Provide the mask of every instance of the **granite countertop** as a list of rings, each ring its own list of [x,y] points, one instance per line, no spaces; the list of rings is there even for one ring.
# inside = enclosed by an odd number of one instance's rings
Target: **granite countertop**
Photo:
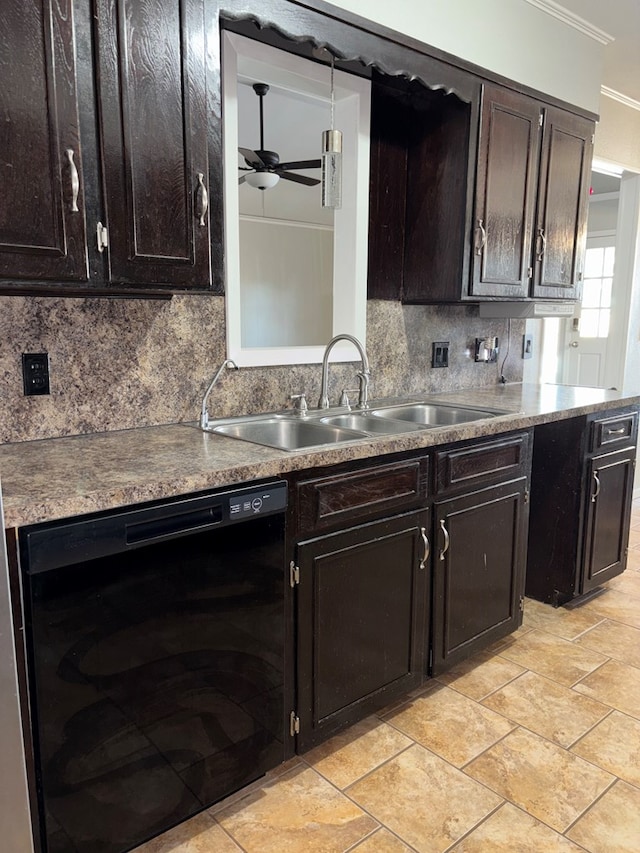
[[[444,402],[499,408],[514,412],[491,419],[388,436],[383,435],[315,450],[287,452],[201,431],[195,424],[177,424],[0,445],[0,472],[6,527],[13,527],[76,515],[279,475],[291,471],[487,436],[627,404],[640,404],[640,392],[621,392],[568,386],[507,384],[493,388],[471,389],[433,396]]]

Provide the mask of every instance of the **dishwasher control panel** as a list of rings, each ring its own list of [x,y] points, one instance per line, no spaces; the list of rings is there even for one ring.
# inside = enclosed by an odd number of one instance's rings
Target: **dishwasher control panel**
[[[229,496],[229,520],[243,519],[259,515],[264,515],[282,511],[286,508],[287,500],[287,492],[285,484],[274,487],[269,485],[260,490],[253,490],[242,493],[235,493]]]

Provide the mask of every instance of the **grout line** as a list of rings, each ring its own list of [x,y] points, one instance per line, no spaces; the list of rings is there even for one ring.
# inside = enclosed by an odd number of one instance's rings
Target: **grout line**
[[[461,843],[471,835],[484,824],[509,802],[509,801],[503,798],[503,802],[498,805],[489,813],[448,847],[442,853],[449,853],[454,850]]]
[[[609,711],[603,717],[581,735],[566,748],[568,751],[572,751],[574,746],[575,746],[585,737],[589,734],[602,723],[611,716],[615,709],[608,705]],[[577,753],[571,753],[585,760],[590,761]],[[605,768],[600,767],[600,769],[605,770]],[[585,694],[577,694],[583,696]],[[596,702],[600,700],[592,700]],[[604,772],[610,772],[609,770]]]
[[[564,831],[563,835],[567,833],[598,803],[613,787],[620,780],[619,777],[614,776],[613,780],[598,797],[596,797],[590,805],[583,810],[580,814]]]

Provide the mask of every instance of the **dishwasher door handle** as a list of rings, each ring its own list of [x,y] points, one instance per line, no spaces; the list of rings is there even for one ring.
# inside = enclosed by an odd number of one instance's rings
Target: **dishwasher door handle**
[[[209,507],[197,509],[165,517],[125,525],[125,538],[126,544],[137,545],[159,539],[207,528],[221,522],[223,518],[223,512],[221,503],[217,503]]]

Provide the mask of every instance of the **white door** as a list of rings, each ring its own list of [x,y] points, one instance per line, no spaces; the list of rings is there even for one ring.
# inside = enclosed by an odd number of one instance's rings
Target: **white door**
[[[615,235],[588,238],[585,259],[582,300],[576,311],[574,318],[565,321],[562,358],[561,381],[565,384],[606,388],[611,386],[611,379],[617,375],[618,365],[611,363],[616,357],[618,347],[611,346],[615,323],[612,317],[612,299],[615,253]]]

